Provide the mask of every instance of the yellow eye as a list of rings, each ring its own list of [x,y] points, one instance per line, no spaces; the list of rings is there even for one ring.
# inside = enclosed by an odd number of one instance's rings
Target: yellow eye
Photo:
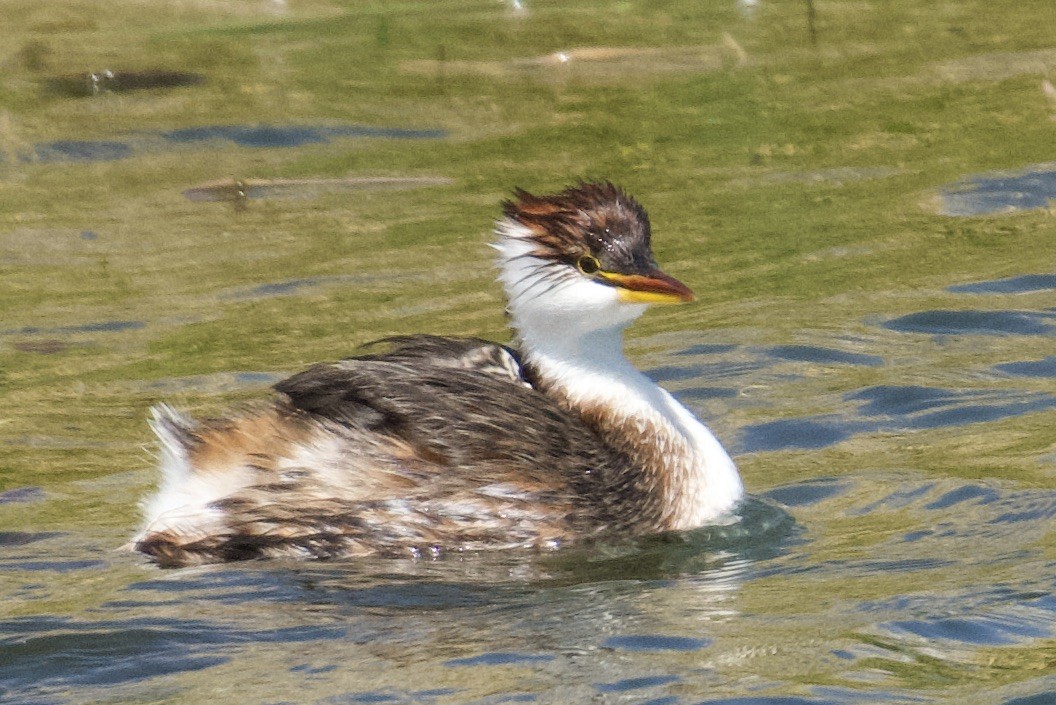
[[[601,265],[598,259],[590,255],[582,255],[577,262],[577,266],[580,271],[585,274],[590,275],[597,273],[601,269]]]

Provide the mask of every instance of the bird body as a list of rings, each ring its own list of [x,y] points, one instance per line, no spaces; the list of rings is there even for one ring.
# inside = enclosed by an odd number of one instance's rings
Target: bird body
[[[391,350],[314,366],[276,385],[276,397],[223,419],[198,423],[164,406],[156,408],[153,425],[161,444],[162,487],[145,505],[146,522],[133,546],[166,566],[273,556],[332,558],[365,555],[436,555],[444,552],[504,548],[551,548],[588,537],[621,536],[690,529],[726,517],[744,495],[736,467],[719,442],[685,407],[632,366],[622,354],[622,331],[651,304],[691,300],[690,289],[657,269],[649,247],[650,229],[644,209],[613,185],[582,184],[551,196],[536,197],[519,190],[497,226],[500,278],[508,299],[515,348],[476,339],[412,336],[390,340]]]

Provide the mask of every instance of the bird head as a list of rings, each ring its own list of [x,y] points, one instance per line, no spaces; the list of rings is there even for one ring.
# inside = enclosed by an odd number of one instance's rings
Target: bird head
[[[583,183],[552,195],[536,196],[520,189],[503,206],[504,217],[497,226],[500,274],[515,327],[543,326],[572,334],[578,329],[625,327],[643,312],[648,304],[682,303],[694,299],[690,288],[659,269],[651,250],[649,217],[642,206],[612,183]]]

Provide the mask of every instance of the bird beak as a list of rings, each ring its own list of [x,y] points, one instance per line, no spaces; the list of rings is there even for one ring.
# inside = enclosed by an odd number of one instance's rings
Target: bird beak
[[[663,304],[685,303],[694,300],[694,294],[685,284],[657,269],[653,269],[644,274],[625,274],[601,271],[596,274],[616,287],[621,301],[628,303]]]

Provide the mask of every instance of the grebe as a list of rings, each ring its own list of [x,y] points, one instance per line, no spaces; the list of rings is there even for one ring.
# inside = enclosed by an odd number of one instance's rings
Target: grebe
[[[582,183],[554,195],[534,196],[520,189],[504,204],[495,246],[517,348],[480,340],[419,336],[393,338],[394,350],[311,367],[277,384],[274,399],[220,420],[194,421],[165,406],[155,408],[152,426],[160,441],[163,478],[159,492],[144,504],[146,523],[131,545],[165,567],[279,556],[334,558],[368,555],[429,556],[451,551],[554,547],[591,536],[622,536],[688,529],[725,519],[744,494],[735,464],[712,433],[668,393],[635,369],[622,353],[622,333],[649,305],[691,301],[691,289],[658,269],[650,249],[650,222],[642,206],[611,183]]]

